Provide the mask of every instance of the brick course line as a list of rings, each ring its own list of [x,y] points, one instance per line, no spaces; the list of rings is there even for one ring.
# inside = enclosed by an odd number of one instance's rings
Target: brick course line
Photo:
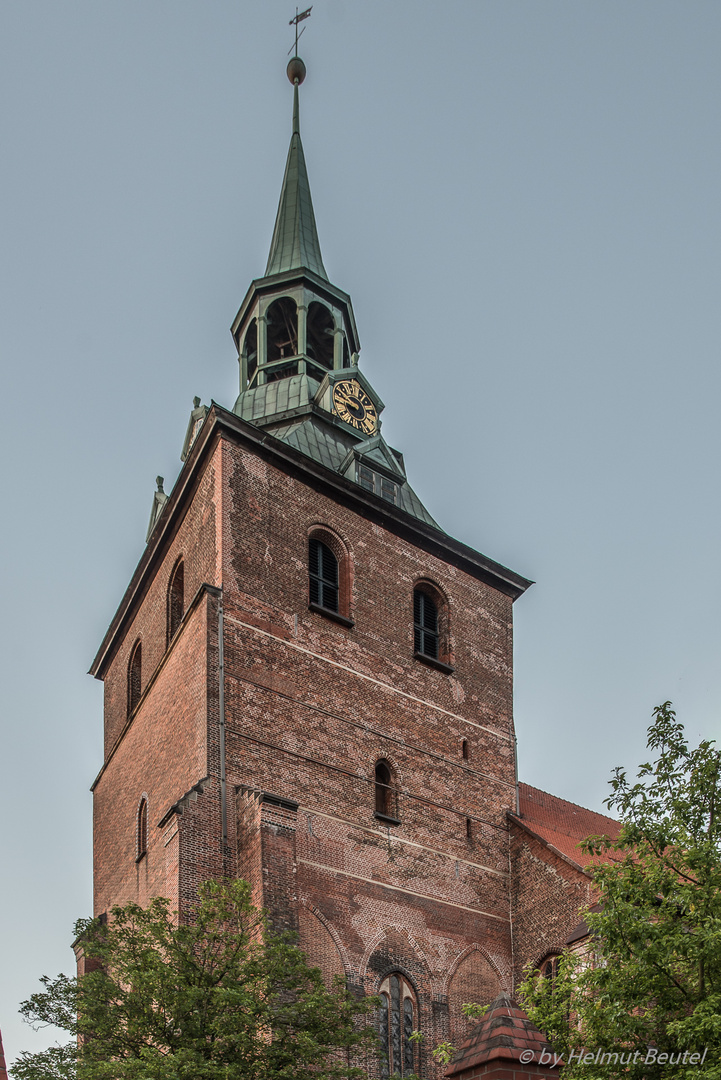
[[[463,910],[504,923],[509,923],[510,919],[487,912],[451,902],[447,900],[426,894],[422,894],[408,889],[352,873],[335,867],[331,867],[298,857],[297,862],[331,874],[339,874],[348,878],[368,883],[378,887],[399,892],[429,901],[435,904],[442,904],[458,910]]]
[[[234,729],[229,734],[229,742],[234,738],[246,740],[255,744],[322,767],[360,781],[374,785],[376,780],[351,771],[270,742]],[[471,815],[468,811],[456,808],[447,804],[441,804],[401,788],[389,788],[404,798],[420,802],[430,807],[444,810],[487,826],[507,834],[509,830],[507,825],[499,825],[491,821]]]
[[[281,697],[299,707],[325,715],[394,743],[412,751],[429,756],[457,768],[461,769],[470,775],[515,790],[515,785],[485,773],[472,769],[461,762],[411,743],[406,740],[392,736],[368,724],[364,724],[339,714],[315,705],[310,704],[298,698],[271,687],[230,671],[226,671],[226,676],[233,679],[237,682],[243,682],[258,689]]]
[[[269,638],[279,643],[304,654],[347,672],[359,678],[373,683],[378,686],[411,700],[426,708],[432,709],[461,722],[487,732],[504,741],[512,742],[509,736],[484,725],[475,722],[399,689],[389,684],[365,674],[320,654],[311,651],[260,628],[226,615],[225,621],[242,627]]]
[[[393,841],[408,846],[415,847],[446,859],[452,862],[478,869],[502,878],[510,877],[510,871],[499,871],[481,864],[477,864],[470,861],[407,839],[394,834]],[[300,804],[299,812],[348,825],[375,836],[386,837],[385,832],[367,827],[350,820],[328,814]]]

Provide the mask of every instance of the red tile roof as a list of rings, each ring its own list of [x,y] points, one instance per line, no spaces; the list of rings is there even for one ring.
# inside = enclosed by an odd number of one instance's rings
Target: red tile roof
[[[524,1051],[533,1053],[533,1061],[538,1062],[542,1052],[546,1055],[554,1053],[542,1034],[532,1023],[520,1007],[507,995],[502,993],[494,1000],[485,1016],[468,1038],[461,1043],[455,1058],[446,1071],[445,1076],[452,1077],[490,1061],[501,1059],[509,1061],[520,1061],[520,1056]]]
[[[519,783],[519,799],[520,815],[516,818],[524,826],[581,868],[593,862],[611,861],[611,856],[588,856],[579,849],[579,842],[590,835],[608,834],[615,839],[622,825],[616,820],[562,799],[526,784]]]

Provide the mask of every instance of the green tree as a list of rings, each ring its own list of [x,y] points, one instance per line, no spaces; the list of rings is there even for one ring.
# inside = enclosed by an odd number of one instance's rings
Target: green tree
[[[708,740],[691,750],[669,702],[655,709],[647,744],[656,759],[641,766],[634,784],[619,767],[611,780],[612,794],[606,801],[624,825],[618,838],[590,837],[583,846],[588,854],[602,854],[611,860],[589,868],[600,895],[601,911],[585,916],[592,935],[589,955],[567,954],[561,958],[558,976],[553,981],[529,972],[520,992],[529,1016],[570,1063],[564,1070],[564,1080],[595,1077],[647,1080],[672,1077],[721,1079],[721,794],[719,750]],[[581,1048],[594,1055],[593,1063],[577,1060]],[[692,1058],[706,1052],[702,1062]]]
[[[365,1076],[365,1072],[348,1064],[367,1048],[376,1048],[376,1035],[363,1023],[373,1001],[358,1001],[339,981],[328,991],[317,968],[311,968],[289,934],[274,934],[251,903],[249,885],[240,881],[227,884],[205,883],[193,921],[177,926],[166,899],[153,899],[146,910],[134,904],[113,909],[107,924],[85,920],[76,925],[87,955],[101,966],[78,978],[42,978],[43,990],[22,1004],[21,1013],[31,1025],[55,1025],[74,1036],[72,1043],[37,1054],[23,1053],[12,1069],[13,1080],[311,1080]]]

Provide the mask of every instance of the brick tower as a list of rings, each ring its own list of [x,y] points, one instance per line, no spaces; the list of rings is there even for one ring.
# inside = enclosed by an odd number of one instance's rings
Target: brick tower
[[[253,281],[231,328],[240,364],[240,394],[232,410],[195,402],[182,453],[183,465],[172,492],[155,494],[146,548],[90,671],[105,683],[105,759],[94,789],[95,914],[119,904],[165,894],[182,913],[205,878],[244,876],[276,924],[295,928],[312,963],[381,998],[379,1076],[436,1069],[407,1034],[420,1027],[427,1048],[441,1038],[463,1038],[462,1002],[490,1000],[513,989],[508,813],[517,809],[512,700],[512,603],[531,583],[442,532],[407,483],[403,454],[387,445],[381,431],[382,400],[358,367],[360,345],[350,297],[328,280],[321,257],[300,134],[298,98],[306,68],[296,57],[288,65],[294,95],[292,136],[265,276]]]

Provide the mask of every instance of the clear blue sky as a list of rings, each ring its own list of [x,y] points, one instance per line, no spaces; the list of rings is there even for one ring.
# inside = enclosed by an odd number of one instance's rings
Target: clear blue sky
[[[447,0],[317,0],[300,50],[310,70],[302,91],[301,123],[325,265],[333,282],[351,293],[362,341],[362,367],[385,401],[384,435],[405,453],[411,482],[446,531],[538,582],[516,605],[516,709],[521,778],[600,810],[612,766],[640,762],[652,705],[673,698],[693,739],[718,733],[721,713],[721,511],[719,507],[719,369],[721,6],[717,0]],[[31,0],[5,6],[0,44],[0,331],[3,484],[0,757],[0,1021],[8,1057],[48,1041],[21,1026],[15,1011],[42,972],[72,971],[71,927],[91,907],[91,784],[101,761],[102,687],[84,675],[142,551],[156,473],[173,485],[193,394],[231,406],[237,393],[237,364],[228,328],[250,281],[264,270],[290,132],[291,94],[284,72],[294,6],[274,0]]]

